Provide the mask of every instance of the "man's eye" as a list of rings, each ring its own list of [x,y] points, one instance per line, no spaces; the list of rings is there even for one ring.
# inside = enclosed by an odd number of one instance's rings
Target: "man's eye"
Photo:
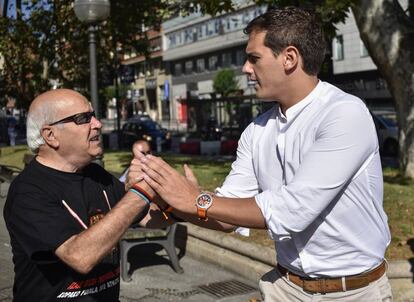
[[[254,64],[255,63],[259,60],[259,57],[253,56],[248,56],[247,59],[250,63]]]

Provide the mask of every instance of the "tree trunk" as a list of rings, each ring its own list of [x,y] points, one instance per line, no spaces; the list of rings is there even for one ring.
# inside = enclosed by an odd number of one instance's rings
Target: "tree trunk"
[[[357,5],[352,8],[361,37],[367,48],[370,55],[377,67],[379,71],[386,81],[389,89],[395,101],[399,131],[399,142],[400,150],[399,157],[401,174],[414,179],[414,23],[405,13],[397,0],[365,0],[359,1]]]

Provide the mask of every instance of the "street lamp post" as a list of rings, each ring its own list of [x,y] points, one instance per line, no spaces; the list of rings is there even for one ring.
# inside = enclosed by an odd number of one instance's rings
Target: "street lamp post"
[[[97,118],[101,118],[98,96],[97,71],[96,54],[96,38],[95,36],[96,24],[104,20],[109,16],[110,10],[110,5],[109,0],[75,0],[74,4],[74,8],[75,14],[80,21],[89,24],[89,40],[88,38],[89,45],[90,67],[90,91],[92,104],[97,116]]]
[[[99,108],[98,93],[97,68],[96,55],[96,45],[95,26],[90,24],[88,31],[89,31],[88,36],[89,49],[90,67],[90,91],[92,104],[94,109],[96,113],[96,117],[99,119],[101,117]]]
[[[95,33],[97,24],[107,18],[110,12],[110,5],[109,0],[74,0],[74,8],[75,14],[80,21],[89,24],[89,28],[88,32],[89,36],[88,40],[89,46],[90,72],[90,92],[92,105],[98,119],[101,117],[98,95],[97,67],[96,56],[96,38]],[[102,158],[97,158],[96,162],[102,166],[103,166]],[[100,135],[100,141],[103,145],[102,135]]]

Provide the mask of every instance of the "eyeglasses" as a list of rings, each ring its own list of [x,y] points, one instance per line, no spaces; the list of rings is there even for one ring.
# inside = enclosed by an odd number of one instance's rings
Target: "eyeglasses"
[[[150,151],[140,151],[143,155],[148,155],[153,153]]]
[[[48,125],[51,126],[58,124],[73,122],[77,125],[85,124],[90,122],[93,116],[94,118],[95,116],[95,112],[93,111],[89,111],[87,112],[79,113],[62,119],[52,123]]]

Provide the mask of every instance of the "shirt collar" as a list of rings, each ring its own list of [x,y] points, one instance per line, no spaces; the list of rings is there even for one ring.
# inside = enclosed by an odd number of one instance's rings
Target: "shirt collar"
[[[292,120],[308,105],[314,100],[319,93],[319,92],[322,88],[322,81],[319,80],[318,83],[314,89],[303,99],[291,107],[286,110],[286,114],[283,114],[279,105],[278,108],[278,116],[283,120],[287,122],[288,122]]]

